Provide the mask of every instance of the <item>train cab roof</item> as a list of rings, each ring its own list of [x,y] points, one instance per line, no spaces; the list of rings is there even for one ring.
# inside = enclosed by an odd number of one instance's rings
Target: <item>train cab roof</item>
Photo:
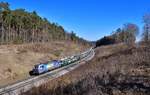
[[[42,64],[38,64],[33,67],[35,68],[40,68],[38,67],[42,65]]]
[[[60,60],[53,60],[50,62],[57,63],[55,62],[60,62]]]

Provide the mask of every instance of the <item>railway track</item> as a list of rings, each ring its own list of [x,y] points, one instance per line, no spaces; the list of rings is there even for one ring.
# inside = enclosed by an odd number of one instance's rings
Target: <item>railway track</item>
[[[25,92],[29,90],[34,87],[37,87],[44,83],[45,83],[50,80],[52,80],[61,76],[71,71],[72,70],[73,70],[81,65],[85,64],[85,62],[90,60],[94,57],[95,53],[93,49],[92,48],[84,52],[79,55],[81,58],[80,60],[71,64],[57,69],[46,73],[38,76],[30,77],[24,80],[20,81],[17,82],[10,85],[4,86],[6,87],[1,87],[0,90],[0,95],[17,95],[23,92]]]

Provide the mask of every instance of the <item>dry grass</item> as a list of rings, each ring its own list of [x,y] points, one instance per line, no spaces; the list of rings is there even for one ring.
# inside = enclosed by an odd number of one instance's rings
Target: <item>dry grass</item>
[[[62,57],[74,54],[75,53],[82,51],[85,47],[74,43],[68,42],[52,42],[50,43],[42,43],[32,44],[14,45],[1,45],[0,48],[0,86],[6,85],[6,84],[14,82],[18,80],[21,80],[25,78],[29,77],[29,76],[28,72],[31,70],[34,65],[44,61],[61,58]],[[70,47],[67,46],[69,45]]]
[[[130,47],[123,45],[113,45],[111,46],[101,47],[96,49],[96,55],[94,59],[88,62],[88,63],[65,75],[60,78],[51,81],[43,85],[38,88],[34,88],[30,91],[24,94],[31,95],[150,95],[150,47],[148,46]]]

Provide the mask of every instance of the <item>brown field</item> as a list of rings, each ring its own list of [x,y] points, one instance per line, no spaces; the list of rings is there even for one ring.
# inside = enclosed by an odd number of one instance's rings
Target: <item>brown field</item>
[[[121,44],[118,45],[104,46],[97,48],[96,47],[95,53],[96,51],[96,56],[90,61],[86,64],[81,66],[75,70],[61,77],[51,81],[37,88],[34,88],[30,91],[23,94],[30,95],[150,95],[150,47],[145,45],[139,46],[138,47],[134,46],[131,47]]]
[[[70,55],[77,53],[78,53],[84,49],[86,47],[74,43],[68,42],[51,42],[49,43],[42,43],[32,44],[14,45],[1,45],[0,48],[0,86],[3,86],[19,80],[21,80],[25,78],[29,77],[29,72],[35,64],[37,64],[40,62],[48,61],[49,60],[62,58],[62,57]]]

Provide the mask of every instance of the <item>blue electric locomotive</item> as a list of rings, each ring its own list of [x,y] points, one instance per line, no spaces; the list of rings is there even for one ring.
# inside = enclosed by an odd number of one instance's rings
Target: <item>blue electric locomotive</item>
[[[45,63],[41,63],[37,65],[36,64],[31,72],[30,70],[30,75],[38,75],[49,71],[57,68],[61,67],[62,63],[61,61],[57,60],[52,60],[54,61],[49,61]]]

